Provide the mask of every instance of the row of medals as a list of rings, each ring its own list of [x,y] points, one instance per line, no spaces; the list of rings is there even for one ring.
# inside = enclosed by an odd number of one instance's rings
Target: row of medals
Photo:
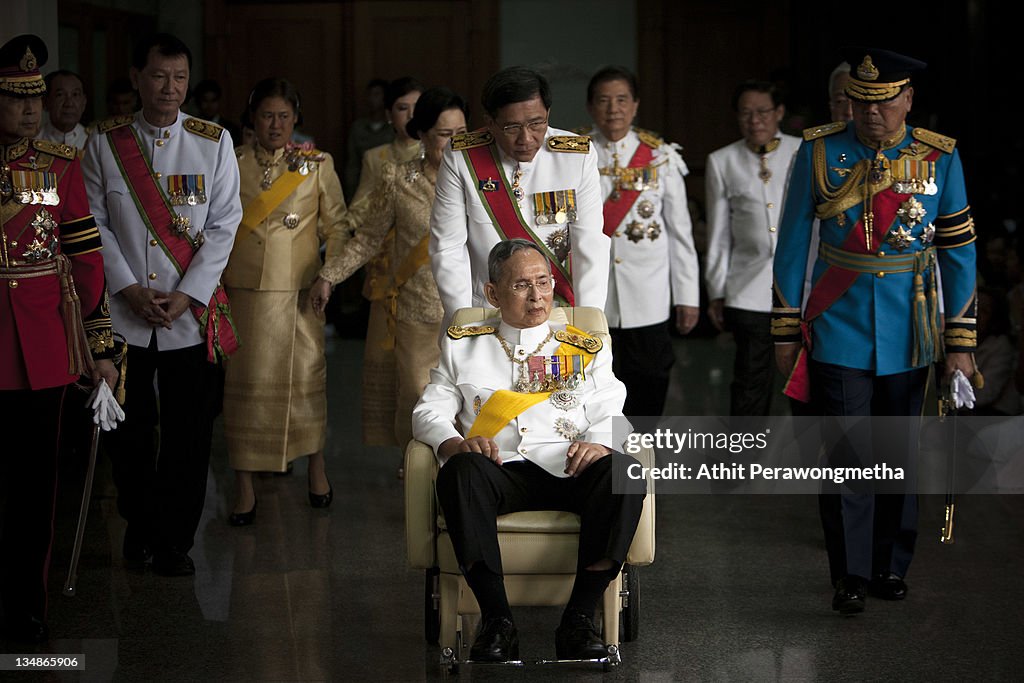
[[[622,191],[630,191],[643,192],[649,190],[655,190],[659,187],[656,179],[646,182],[642,176],[630,181],[620,177],[616,179],[615,186],[610,196],[611,201],[619,201]],[[645,237],[653,241],[659,237],[662,231],[660,224],[655,221],[646,226],[639,221],[631,221],[626,227],[626,235],[629,240],[636,243],[642,241]],[[637,214],[644,219],[650,219],[655,214],[655,204],[646,198],[640,200],[636,206]]]
[[[532,379],[520,378],[515,387],[516,391],[527,393],[534,393],[550,391],[549,402],[556,408],[563,411],[570,411],[580,406],[582,389],[585,380],[582,373],[573,373],[563,377],[538,372],[532,373]],[[581,435],[581,430],[574,422],[566,417],[560,417],[554,420],[555,431],[571,442],[579,439]]]
[[[562,377],[535,371],[528,379],[523,372],[515,383],[514,390],[521,393],[530,393],[551,392],[550,401],[552,405],[561,410],[567,411],[577,408],[581,402],[581,390],[585,381],[582,373],[572,373]]]
[[[15,203],[26,205],[36,205],[55,206],[59,204],[59,198],[56,188],[49,188],[41,190],[37,190],[25,188],[13,188],[9,189],[2,189],[4,195],[8,195],[13,196]]]
[[[54,206],[58,205],[60,201],[56,187],[33,188],[23,187],[14,187],[6,176],[0,182],[0,193],[4,197],[12,197],[16,203],[24,205],[35,205]]]
[[[910,194],[936,195],[938,190],[934,175],[930,174],[925,178],[915,176],[908,169],[901,172],[909,164],[909,160],[899,159],[891,160],[875,158],[868,180],[875,185],[884,182],[887,168],[894,174],[907,175],[911,177],[900,177],[892,182],[892,190],[898,194]],[[886,237],[886,243],[901,252],[909,247],[917,238],[911,235],[913,228],[924,220],[926,210],[918,199],[912,196],[901,204],[896,215],[908,227],[898,226],[892,228]],[[923,228],[921,239],[922,245],[928,245],[933,241],[936,228],[930,223]],[[934,169],[934,162],[924,162],[924,166]],[[844,155],[840,155],[840,161],[845,161]]]

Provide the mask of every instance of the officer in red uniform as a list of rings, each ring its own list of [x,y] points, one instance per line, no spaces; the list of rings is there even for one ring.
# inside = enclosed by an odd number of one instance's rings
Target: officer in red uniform
[[[36,35],[21,35],[0,47],[0,420],[5,427],[0,456],[0,598],[5,638],[14,641],[44,641],[49,636],[45,621],[50,550],[52,545],[58,445],[62,408],[67,387],[84,375],[95,384],[104,379],[113,387],[118,374],[111,360],[115,350],[107,302],[100,238],[91,214],[75,148],[32,138],[39,130],[45,84],[38,70],[48,57],[45,45]]]

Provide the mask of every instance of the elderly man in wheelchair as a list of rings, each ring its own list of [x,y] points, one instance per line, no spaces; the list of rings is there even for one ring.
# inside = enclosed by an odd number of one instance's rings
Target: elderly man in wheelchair
[[[499,515],[525,510],[564,510],[581,516],[576,574],[571,593],[555,635],[556,655],[559,660],[601,659],[607,651],[594,622],[597,605],[610,581],[617,577],[629,550],[643,507],[645,484],[621,475],[634,459],[613,449],[612,419],[621,418],[626,388],[612,373],[611,353],[598,338],[569,325],[548,323],[553,301],[554,280],[546,257],[531,241],[513,240],[496,244],[489,255],[486,296],[501,318],[467,326],[452,325],[442,342],[440,362],[413,413],[414,438],[431,446],[441,466],[436,481],[437,496],[461,571],[481,610],[481,627],[469,653],[471,662],[501,662],[519,659],[517,633],[505,589],[496,520]]]

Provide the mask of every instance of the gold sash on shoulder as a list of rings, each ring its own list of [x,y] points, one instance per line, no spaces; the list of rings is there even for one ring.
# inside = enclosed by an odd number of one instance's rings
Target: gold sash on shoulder
[[[313,174],[303,175],[296,171],[287,171],[278,178],[268,190],[264,190],[251,201],[244,209],[242,218],[236,236],[236,240],[246,235],[258,226],[289,196],[306,180]]]

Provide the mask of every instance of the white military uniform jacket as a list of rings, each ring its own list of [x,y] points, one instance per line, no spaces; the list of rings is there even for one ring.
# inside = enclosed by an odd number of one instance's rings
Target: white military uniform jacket
[[[705,276],[709,300],[725,298],[725,306],[751,311],[767,313],[771,311],[772,266],[786,187],[793,160],[801,142],[800,138],[779,133],[779,146],[765,155],[771,176],[766,184],[759,176],[761,169],[761,155],[751,150],[742,139],[711,153],[708,157],[706,171],[706,204],[708,243]]]
[[[566,410],[555,407],[550,400],[545,400],[529,408],[507,424],[494,438],[503,462],[529,460],[555,476],[563,477],[569,443],[574,440],[596,443],[621,451],[623,445],[613,440],[613,418],[621,417],[626,394],[625,387],[612,373],[611,350],[606,347],[596,353],[586,370],[578,407]],[[413,433],[415,438],[431,446],[435,452],[444,441],[468,433],[481,406],[499,389],[511,390],[518,376],[519,366],[510,361],[495,335],[491,333],[454,339],[447,335],[442,338],[439,366],[431,371],[431,379],[413,413]],[[564,330],[566,325],[545,325],[519,330],[493,319],[476,324],[496,326],[517,358],[526,358],[552,330]],[[561,343],[553,338],[540,350],[539,355],[554,355]],[[624,439],[630,430],[624,422],[625,430],[619,435]]]
[[[684,177],[689,171],[684,161],[673,147],[649,134],[645,134],[646,141],[658,143],[649,166],[657,168],[657,186],[644,190],[612,234],[608,292],[605,314],[611,327],[630,328],[649,326],[663,322],[668,318],[671,304],[699,307],[699,265],[693,238]],[[617,153],[618,167],[627,167],[642,142],[636,130],[632,129],[618,142],[611,142],[595,129],[590,135],[598,152],[600,164],[602,200],[606,202],[615,189],[615,177],[612,171]]]
[[[543,241],[563,225],[554,224],[537,225],[533,200],[536,193],[575,189],[577,219],[567,223],[570,242],[575,305],[604,308],[608,282],[609,241],[602,231],[603,225],[597,155],[592,145],[588,153],[552,151],[545,141],[531,162],[517,162],[499,152],[505,182],[511,187],[516,164],[523,173],[519,185],[525,193],[519,204],[522,215],[532,231]],[[491,218],[463,153],[450,148],[445,150],[437,178],[436,195],[431,217],[431,235],[429,247],[432,269],[446,314],[446,324],[458,308],[487,305],[483,285],[488,281],[487,260],[490,249],[502,239]],[[575,134],[549,127],[544,140],[554,136]]]
[[[207,305],[227,263],[242,212],[239,196],[239,170],[229,134],[213,124],[206,123],[207,130],[221,130],[219,141],[192,131],[182,125],[189,118],[180,112],[175,122],[164,129],[147,124],[140,110],[131,123],[165,192],[171,175],[202,175],[207,199],[205,203],[172,207],[178,215],[189,216],[192,236],[202,234],[204,241],[183,276],[179,276],[171,260],[149,233],[113,155],[104,125],[100,124],[88,143],[83,166],[89,200],[104,246],[105,272],[111,297],[111,313],[115,329],[132,345],[147,346],[155,329],[158,350],[172,350],[204,343],[198,323],[191,311],[186,310],[169,329],[152,327],[132,312],[127,301],[116,293],[133,284],[169,292],[177,290],[191,297],[194,304]]]
[[[89,130],[80,123],[76,124],[72,130],[66,133],[62,132],[52,125],[48,112],[42,116],[42,121],[39,134],[37,138],[53,142],[70,145],[81,151],[85,148],[90,132]]]

